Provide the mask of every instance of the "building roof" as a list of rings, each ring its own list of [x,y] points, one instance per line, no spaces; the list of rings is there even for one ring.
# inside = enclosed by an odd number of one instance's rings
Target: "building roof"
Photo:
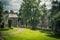
[[[9,14],[8,17],[11,18],[18,18],[18,15],[16,14]]]

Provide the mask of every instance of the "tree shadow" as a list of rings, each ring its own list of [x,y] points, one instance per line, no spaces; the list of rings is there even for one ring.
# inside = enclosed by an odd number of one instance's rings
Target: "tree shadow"
[[[46,36],[58,39],[60,39],[60,34],[56,34],[53,32],[49,30],[40,30],[40,32],[48,34]]]
[[[8,29],[0,29],[0,31],[6,31],[10,29]]]
[[[10,29],[14,29],[12,28],[0,28],[0,31],[8,31]]]
[[[55,38],[60,39],[60,35],[51,34],[46,36],[51,37]]]
[[[40,32],[50,34],[52,34],[51,30],[40,30]]]

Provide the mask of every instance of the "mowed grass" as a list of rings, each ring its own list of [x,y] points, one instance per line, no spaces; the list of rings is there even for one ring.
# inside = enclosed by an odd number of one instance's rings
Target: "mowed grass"
[[[24,28],[22,32],[15,34],[9,34],[4,36],[3,38],[6,40],[60,40],[60,39],[59,39],[52,37],[46,36],[50,34],[40,32],[39,30],[32,30]],[[17,30],[19,28],[16,28],[8,30],[6,32],[10,33]]]

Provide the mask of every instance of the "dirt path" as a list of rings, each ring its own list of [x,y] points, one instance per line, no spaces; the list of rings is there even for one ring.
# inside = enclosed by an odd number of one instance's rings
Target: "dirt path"
[[[19,33],[23,31],[23,28],[19,28],[18,30],[11,33],[9,34],[15,34]]]

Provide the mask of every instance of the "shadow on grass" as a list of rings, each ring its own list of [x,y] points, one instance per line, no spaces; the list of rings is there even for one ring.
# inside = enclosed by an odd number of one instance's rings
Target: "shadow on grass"
[[[12,29],[14,28],[10,28],[8,29]]]
[[[0,31],[8,31],[10,29],[14,29],[12,28],[0,28]]]
[[[60,34],[56,34],[53,32],[49,30],[40,30],[40,32],[48,34],[46,36],[54,38],[60,39]]]
[[[60,39],[60,35],[57,35],[51,34],[46,36],[51,37],[55,38]]]
[[[0,31],[6,31],[10,29],[8,29],[0,29]]]
[[[40,32],[48,34],[52,34],[54,33],[50,31],[52,30],[40,30]]]

